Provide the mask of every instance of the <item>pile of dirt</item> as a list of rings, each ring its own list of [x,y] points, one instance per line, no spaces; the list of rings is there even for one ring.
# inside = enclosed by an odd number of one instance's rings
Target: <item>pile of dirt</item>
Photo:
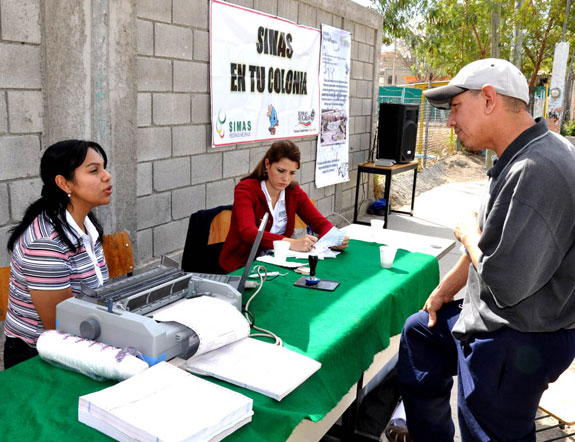
[[[460,152],[445,157],[432,164],[427,164],[426,168],[419,171],[417,176],[416,191],[416,196],[427,191],[444,184],[456,182],[470,182],[487,180],[485,164],[485,157],[480,154],[474,154]],[[391,202],[392,207],[398,208],[411,203],[411,196],[413,180],[413,174],[408,172],[393,176]],[[378,192],[375,197],[379,198],[379,194],[383,195],[383,186]],[[381,183],[383,185],[384,178]]]

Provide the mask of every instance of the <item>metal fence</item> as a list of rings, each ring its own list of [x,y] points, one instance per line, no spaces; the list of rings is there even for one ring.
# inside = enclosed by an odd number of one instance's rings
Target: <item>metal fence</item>
[[[450,111],[438,109],[430,105],[424,97],[422,91],[427,89],[427,85],[419,84],[415,87],[396,87],[392,86],[380,87],[379,92],[379,102],[410,104],[419,104],[419,113],[418,130],[416,144],[416,156],[420,161],[420,168],[423,168],[445,156],[454,153],[457,149],[457,140],[454,131],[446,126]]]

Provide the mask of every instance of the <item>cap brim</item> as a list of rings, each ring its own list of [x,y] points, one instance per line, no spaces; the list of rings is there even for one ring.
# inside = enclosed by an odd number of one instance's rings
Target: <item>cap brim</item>
[[[466,91],[468,89],[453,85],[448,85],[424,91],[425,96],[433,106],[442,109],[450,109],[449,103],[450,99]]]

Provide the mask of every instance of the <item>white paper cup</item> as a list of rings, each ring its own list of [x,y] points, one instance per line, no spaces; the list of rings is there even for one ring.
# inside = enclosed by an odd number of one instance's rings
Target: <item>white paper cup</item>
[[[278,240],[273,242],[274,248],[274,256],[277,261],[281,262],[285,262],[287,259],[288,250],[290,249],[290,244],[288,241]]]
[[[376,219],[371,219],[370,221],[371,225],[372,241],[375,242],[381,242],[382,234],[383,232],[384,220]]]
[[[392,246],[382,245],[380,248],[380,262],[382,268],[391,268],[398,248]]]

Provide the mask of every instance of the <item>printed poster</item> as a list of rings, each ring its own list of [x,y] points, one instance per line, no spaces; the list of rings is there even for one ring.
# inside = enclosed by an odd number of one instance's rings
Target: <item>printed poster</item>
[[[320,133],[318,140],[315,183],[318,188],[343,182],[349,181],[349,135],[348,128],[350,69],[351,37],[350,32],[322,24],[322,37],[320,67],[320,102],[321,120]]]
[[[242,143],[283,139],[295,137],[316,136],[319,130],[319,59],[321,34],[318,29],[298,25],[288,20],[218,0],[213,0],[211,4],[210,29],[211,100],[212,142],[213,147]]]

